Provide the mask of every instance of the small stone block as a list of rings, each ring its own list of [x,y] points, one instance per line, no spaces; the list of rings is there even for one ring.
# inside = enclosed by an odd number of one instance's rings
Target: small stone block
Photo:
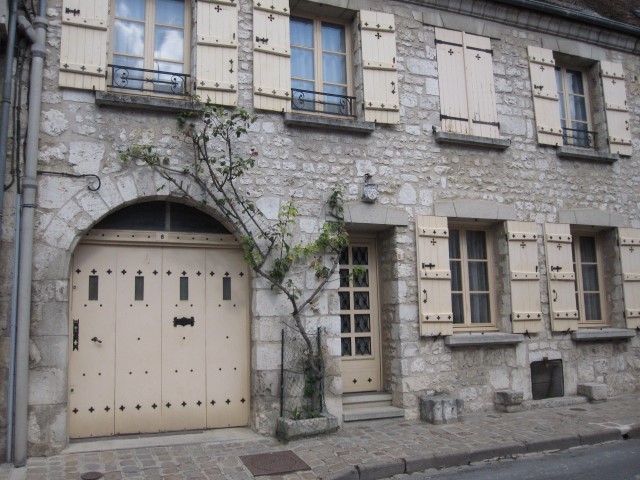
[[[592,383],[587,383],[583,384],[578,384],[577,389],[577,393],[584,396],[588,398],[590,402],[594,402],[594,403],[607,401],[608,395],[608,389],[606,384]]]
[[[494,392],[494,402],[496,405],[509,406],[518,406],[522,404],[523,398],[523,392],[519,391],[511,390],[503,390]]]
[[[422,396],[420,399],[420,416],[421,420],[438,425],[438,424],[455,423],[463,420],[463,411],[464,403],[462,399],[445,396]]]

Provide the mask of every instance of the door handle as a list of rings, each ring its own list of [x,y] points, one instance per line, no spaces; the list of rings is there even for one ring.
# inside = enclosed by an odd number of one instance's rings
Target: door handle
[[[179,317],[174,317],[173,324],[174,327],[181,326],[185,326],[190,325],[192,328],[195,324],[195,321],[193,316],[191,317],[185,317],[177,318]]]
[[[91,340],[92,342],[102,344],[102,340],[98,339],[95,335]]]

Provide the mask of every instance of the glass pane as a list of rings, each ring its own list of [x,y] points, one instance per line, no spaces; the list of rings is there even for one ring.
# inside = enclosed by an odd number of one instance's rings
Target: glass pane
[[[346,52],[345,31],[344,26],[326,23],[322,23],[322,49],[326,51],[341,52]]]
[[[596,242],[595,237],[591,236],[582,236],[579,238],[580,242],[580,253],[581,261],[587,263],[597,263],[596,248]]]
[[[355,340],[356,355],[371,355],[371,338],[367,337],[356,337]]]
[[[353,265],[368,265],[368,247],[353,247],[352,251],[353,261],[352,259]]]
[[[599,291],[598,272],[597,265],[586,265],[582,264],[583,290],[586,291]]]
[[[567,85],[568,93],[573,94],[584,95],[585,92],[584,89],[582,73],[580,71],[570,70],[566,70],[567,80]]]
[[[324,111],[328,113],[344,115],[350,115],[353,111],[353,106],[350,107],[346,98],[347,94],[347,89],[348,88],[334,85],[323,85],[324,100],[325,104],[324,107]],[[328,94],[335,94],[333,95],[326,95]]]
[[[467,250],[467,254],[469,259],[487,259],[486,242],[486,237],[485,232],[481,231],[468,230],[466,232]]]
[[[145,19],[145,8],[146,0],[116,0],[115,11],[116,17],[121,17],[131,19],[141,20],[144,21]]]
[[[117,87],[139,89],[143,89],[143,83],[141,80],[143,77],[143,72],[129,69],[128,67],[141,68],[143,67],[143,60],[135,58],[114,55],[113,60],[115,65],[119,66],[112,69],[112,82],[113,86]],[[143,217],[140,221],[145,223],[149,220]]]
[[[314,44],[313,23],[314,21],[297,17],[290,17],[290,30],[291,46],[301,46],[313,48]]]
[[[369,274],[368,270],[366,270],[360,274],[356,274],[354,271],[353,278],[353,285],[356,287],[368,287],[369,285]]]
[[[339,260],[339,264],[341,265],[345,265],[349,263],[348,248],[344,248],[340,253]]]
[[[223,286],[223,300],[231,300],[231,278],[229,277],[223,277],[222,282],[223,280],[222,288]]]
[[[354,316],[354,322],[355,326],[354,328],[356,333],[366,333],[371,331],[370,326],[370,316],[367,314],[358,314]]]
[[[561,94],[563,93],[563,89],[562,74],[561,70],[557,68],[555,71],[556,81],[558,93]]]
[[[453,324],[464,324],[464,317],[463,296],[461,293],[453,293],[452,296],[453,320]]]
[[[156,0],[156,23],[161,24],[179,26],[184,26],[184,0]]]
[[[144,24],[140,23],[120,20],[115,20],[114,41],[114,51],[118,53],[123,53],[131,55],[140,56],[144,56]]]
[[[602,320],[600,304],[600,295],[596,293],[587,294],[584,295],[585,313],[585,318],[587,321]]]
[[[490,314],[489,294],[475,294],[471,293],[470,296],[471,322],[472,324],[483,323],[491,323]]]
[[[460,245],[459,230],[449,230],[449,257],[453,259],[457,259],[461,258],[460,253]]]
[[[462,291],[462,272],[461,268],[462,266],[460,261],[450,261],[451,275],[451,287],[452,291]]]
[[[342,356],[350,356],[352,355],[351,344],[351,339],[349,338],[344,338],[342,339],[341,340],[341,344]]]
[[[314,93],[309,93],[315,91],[315,85],[313,82],[309,82],[292,79],[291,84],[293,89],[305,90],[303,91],[293,91],[292,108],[296,109],[313,111],[316,109],[315,102],[315,97]],[[346,260],[344,263],[348,263]]]
[[[140,301],[144,300],[144,277],[142,276],[137,276],[135,277],[134,288],[134,297],[136,301]]]
[[[97,301],[98,299],[99,277],[95,275],[90,275],[89,277],[88,292],[88,300],[91,301]]]
[[[349,292],[339,292],[340,308],[342,310],[349,310],[350,308],[350,296]]]
[[[170,74],[160,73],[155,73],[153,77],[154,81],[154,91],[178,94],[184,93],[184,77]],[[155,61],[155,68],[164,72],[168,72],[183,73],[183,64],[179,64]]]
[[[182,29],[178,29],[166,27],[156,27],[154,45],[154,60],[159,59],[182,62],[184,58],[184,32]],[[163,68],[153,66],[156,69],[163,70]]]
[[[184,301],[188,300],[189,295],[188,282],[188,277],[181,277],[180,280],[179,288],[180,292],[180,301]]]
[[[349,273],[348,269],[340,269],[339,272],[340,283],[340,287],[348,287],[349,285]]]
[[[576,121],[583,122],[587,122],[587,118],[586,103],[585,97],[569,95],[571,114],[571,119]]]
[[[488,278],[488,264],[485,262],[469,262],[468,266],[469,274],[469,287],[470,291],[489,291]]]
[[[350,315],[348,314],[342,314],[341,316],[340,314],[341,322],[341,333],[351,333],[351,326]]]
[[[315,76],[313,51],[305,49],[293,47],[291,51],[291,77],[309,80],[315,79]],[[316,90],[313,87],[305,89]]]
[[[346,72],[346,56],[340,54],[328,53],[323,53],[323,81],[332,83],[343,84],[343,85],[347,83]]]
[[[369,296],[369,292],[354,292],[354,310],[368,310],[370,307]]]

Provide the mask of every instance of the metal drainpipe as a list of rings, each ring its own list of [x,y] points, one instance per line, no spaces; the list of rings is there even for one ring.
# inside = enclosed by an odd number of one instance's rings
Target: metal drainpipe
[[[23,192],[23,204],[19,266],[18,306],[16,346],[16,373],[15,404],[14,465],[18,467],[26,465],[27,451],[29,368],[29,355],[31,312],[32,263],[34,232],[34,221],[37,179],[37,157],[40,126],[42,91],[47,21],[45,17],[46,13],[46,0],[39,0],[39,13],[33,22],[37,35],[37,42],[31,47],[32,57],[30,76],[29,109],[25,155],[25,174],[22,182]]]

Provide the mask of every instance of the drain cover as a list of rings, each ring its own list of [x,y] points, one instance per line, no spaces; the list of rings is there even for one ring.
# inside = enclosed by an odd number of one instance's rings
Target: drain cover
[[[254,476],[271,475],[280,475],[301,470],[310,470],[310,467],[291,450],[251,455],[240,456],[241,460]]]
[[[81,474],[80,478],[83,480],[97,480],[103,477],[103,473],[95,471],[89,471],[91,472],[86,472],[82,474]]]

